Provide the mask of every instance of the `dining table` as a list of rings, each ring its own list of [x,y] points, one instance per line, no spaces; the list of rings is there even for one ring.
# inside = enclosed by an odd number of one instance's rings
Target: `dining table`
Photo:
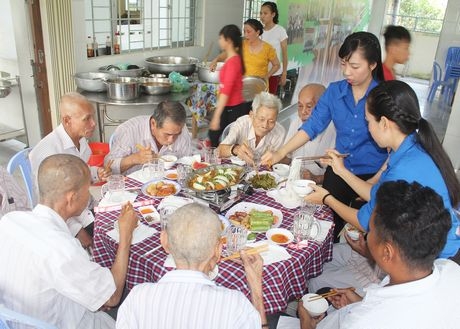
[[[294,244],[285,247],[291,258],[263,266],[263,288],[265,309],[268,314],[273,314],[285,310],[289,301],[302,297],[308,290],[307,283],[309,279],[317,276],[322,273],[323,264],[332,259],[333,229],[333,223],[322,242],[311,240],[301,246]],[[159,222],[147,223],[139,213],[140,222],[157,230],[152,235],[137,243],[131,245],[126,285],[128,291],[138,284],[149,282],[156,282],[164,275],[173,268],[165,267],[165,261],[168,255],[160,243],[160,234],[161,228]],[[104,267],[111,268],[115,259],[118,243],[106,233],[113,230],[115,222],[120,214],[120,207],[95,208],[93,260]],[[233,261],[221,261],[218,265],[218,272],[214,280],[217,285],[232,289],[237,289],[250,298],[250,292],[243,267],[240,263]],[[280,228],[292,229],[294,213],[299,209],[287,209],[270,197],[263,191],[256,190],[252,195],[245,195],[243,201],[272,207],[280,210],[283,216]],[[162,199],[138,193],[133,205],[136,210],[139,206],[152,205],[156,208]],[[333,222],[332,210],[326,206],[317,206],[314,216],[318,219]],[[124,183],[127,190],[140,189],[143,183],[127,176]],[[265,233],[258,233],[256,239],[257,241],[266,239]]]

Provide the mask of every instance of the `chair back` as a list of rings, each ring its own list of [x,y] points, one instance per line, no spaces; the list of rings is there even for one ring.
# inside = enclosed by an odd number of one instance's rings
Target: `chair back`
[[[20,169],[23,177],[30,205],[32,208],[36,205],[34,198],[34,188],[32,172],[31,165],[29,160],[28,155],[31,149],[32,148],[27,148],[21,151],[20,151],[13,156],[8,163],[7,168],[8,173],[12,175],[18,167]]]
[[[57,327],[53,325],[45,323],[45,322],[6,308],[2,305],[0,305],[0,329],[11,329],[16,327],[10,327],[9,323],[10,324],[22,324],[31,327],[39,329],[57,329]]]
[[[445,66],[447,67],[449,65],[460,65],[460,47],[449,47],[448,50],[446,58]]]
[[[231,127],[233,124],[233,122],[231,123],[225,127],[222,133],[220,138],[220,142],[222,142],[227,136],[229,132]]]
[[[442,78],[442,69],[440,65],[440,64],[435,61],[433,63],[433,81],[439,82]]]

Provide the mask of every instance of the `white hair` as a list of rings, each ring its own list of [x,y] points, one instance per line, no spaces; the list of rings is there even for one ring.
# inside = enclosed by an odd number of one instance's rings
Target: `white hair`
[[[266,107],[275,110],[278,114],[282,107],[282,103],[280,99],[276,96],[267,92],[262,92],[258,94],[257,94],[254,99],[252,103],[252,110],[255,115],[260,107]]]
[[[220,221],[216,213],[209,208],[197,203],[192,203],[179,208],[169,218],[166,229],[168,240],[168,245],[171,253],[176,262],[184,262],[188,264],[200,264],[208,260],[211,256],[220,239],[222,230]]]

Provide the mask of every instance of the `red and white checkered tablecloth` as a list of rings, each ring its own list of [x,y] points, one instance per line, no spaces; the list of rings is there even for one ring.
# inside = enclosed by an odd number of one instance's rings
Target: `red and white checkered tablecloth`
[[[310,242],[307,247],[300,249],[286,248],[292,257],[287,260],[271,264],[264,267],[263,284],[266,313],[275,313],[286,309],[288,301],[294,298],[300,298],[307,290],[307,280],[318,275],[322,272],[323,263],[332,259],[332,239],[333,225],[323,243]],[[143,254],[160,245],[159,232],[136,244],[131,246],[131,251],[127,276],[127,287],[130,291],[135,285],[146,282],[156,282],[171,269],[163,267],[167,254],[162,248],[146,256]],[[94,234],[94,248],[93,252],[94,260],[102,266],[110,268],[114,261],[117,247],[117,243],[105,233],[113,228],[113,224],[119,215],[120,211],[100,212],[96,214]],[[215,280],[216,284],[232,289],[237,289],[244,293],[249,298],[250,294],[242,265],[231,261],[219,263],[219,273]],[[293,221],[293,215],[297,209],[292,210],[284,208],[263,192],[255,192],[252,196],[247,196],[243,201],[267,205],[281,210],[283,214],[283,221],[280,227],[291,228]],[[315,214],[316,218],[332,221],[332,211],[327,207],[320,207]],[[127,188],[139,187],[142,185],[134,180],[128,178],[126,182]],[[141,194],[135,201],[152,200],[155,207],[161,199],[151,199]],[[160,231],[159,222],[150,225]],[[257,241],[265,238],[265,234],[258,234]]]

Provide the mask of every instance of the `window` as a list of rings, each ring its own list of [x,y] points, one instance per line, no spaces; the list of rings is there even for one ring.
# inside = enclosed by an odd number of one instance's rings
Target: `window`
[[[260,14],[260,9],[262,5],[266,0],[245,0],[244,7],[243,22],[250,18],[259,19]]]
[[[175,48],[191,46],[201,43],[200,36],[200,29],[202,22],[201,10],[202,0],[85,0],[85,19],[87,36],[95,37],[99,45],[99,55],[104,54],[107,35],[113,42],[116,32],[120,33],[121,52],[129,52],[135,50],[148,50],[166,48]]]

